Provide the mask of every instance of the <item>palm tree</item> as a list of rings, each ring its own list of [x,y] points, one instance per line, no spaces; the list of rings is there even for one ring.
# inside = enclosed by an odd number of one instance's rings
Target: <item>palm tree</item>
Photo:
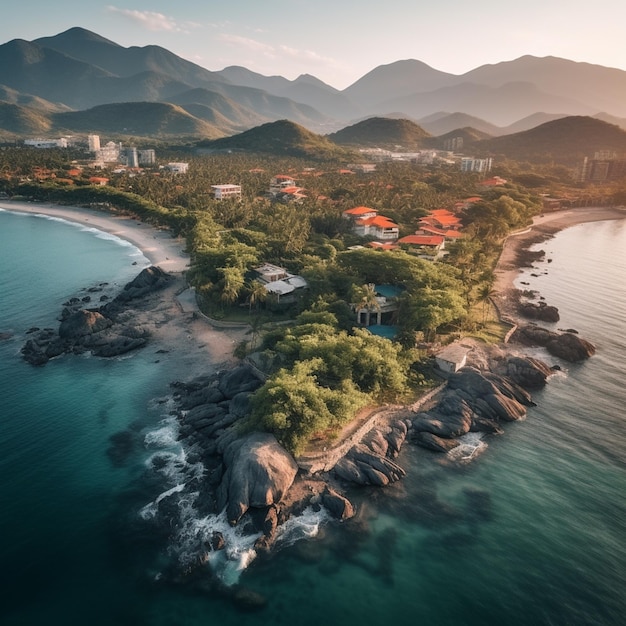
[[[267,297],[268,293],[265,287],[262,283],[257,280],[254,280],[247,284],[248,291],[249,313],[251,313],[252,307],[254,304],[258,309],[258,303],[265,301]]]
[[[362,310],[366,310],[366,325],[369,327],[371,311],[380,311],[381,307],[377,295],[374,283],[367,283],[355,289],[355,295],[357,314]]]

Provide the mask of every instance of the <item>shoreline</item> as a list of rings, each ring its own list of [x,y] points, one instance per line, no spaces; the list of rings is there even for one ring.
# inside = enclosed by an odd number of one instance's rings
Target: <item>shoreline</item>
[[[10,212],[47,216],[65,220],[87,228],[93,228],[118,237],[133,244],[148,258],[152,265],[158,265],[164,270],[170,272],[183,272],[189,265],[189,257],[184,250],[185,240],[180,237],[172,237],[169,231],[159,229],[129,216],[90,208],[59,205],[48,203],[32,203],[7,200],[0,202],[0,208]]]
[[[626,219],[626,209],[613,207],[581,207],[548,212],[534,218],[532,225],[523,230],[509,235],[505,240],[501,254],[495,268],[494,294],[492,298],[495,304],[501,320],[508,319],[515,321],[519,320],[519,314],[517,308],[520,296],[520,291],[515,285],[515,281],[526,264],[522,256],[533,245],[549,239],[557,233],[570,227],[591,222]]]
[[[170,287],[151,298],[142,310],[137,311],[138,320],[152,331],[150,343],[155,352],[162,354],[162,359],[172,359],[171,367],[181,371],[177,378],[191,379],[234,363],[233,353],[237,344],[245,338],[247,327],[232,329],[215,329],[199,312],[195,299],[191,297],[183,273],[189,266],[189,255],[184,251],[185,239],[172,237],[170,232],[139,221],[131,217],[88,208],[49,204],[8,201],[0,201],[0,209],[10,212],[50,217],[64,220],[89,229],[93,229],[119,237],[137,247],[152,264],[173,275],[175,279]]]

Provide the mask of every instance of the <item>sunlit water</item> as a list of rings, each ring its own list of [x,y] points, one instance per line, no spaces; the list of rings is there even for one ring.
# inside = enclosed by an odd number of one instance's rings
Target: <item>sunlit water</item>
[[[235,562],[212,563],[218,573],[267,598],[265,609],[245,613],[226,596],[158,583],[160,574],[172,556],[167,547],[181,549],[186,539],[208,524],[218,528],[221,520],[199,515],[190,497],[186,526],[166,531],[150,524],[154,511],[176,498],[201,467],[189,462],[176,440],[176,423],[167,415],[171,405],[163,401],[177,372],[149,347],[129,358],[111,360],[65,356],[37,369],[22,362],[18,354],[29,327],[52,325],[65,299],[96,283],[123,284],[148,263],[135,249],[115,240],[62,222],[0,212],[0,333],[15,333],[0,343],[0,389],[5,407],[0,416],[0,556],[3,595],[0,624],[127,624],[140,625],[321,624],[552,625],[621,625],[626,616],[626,431],[624,419],[626,368],[626,222],[603,222],[570,228],[542,246],[548,259],[519,277],[561,310],[560,328],[575,328],[598,346],[598,354],[584,364],[565,367],[535,399],[538,404],[523,422],[505,425],[505,436],[485,439],[488,449],[467,466],[445,465],[440,457],[406,444],[400,460],[409,476],[391,488],[351,493],[360,510],[359,523],[336,525],[312,515],[303,518],[293,536],[318,535],[295,543],[287,536],[276,554],[251,560],[245,544]],[[133,446],[123,460],[109,457],[111,435],[128,432]]]

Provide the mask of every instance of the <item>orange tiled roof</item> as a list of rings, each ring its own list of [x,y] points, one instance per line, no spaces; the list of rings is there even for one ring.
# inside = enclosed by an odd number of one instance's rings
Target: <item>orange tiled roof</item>
[[[399,244],[417,245],[432,246],[437,246],[441,245],[445,241],[443,236],[415,235],[408,235],[398,240]]]
[[[364,225],[369,225],[381,228],[398,228],[398,225],[388,218],[384,216],[377,215],[377,216],[360,220],[358,220],[358,223]]]
[[[370,213],[377,213],[377,211],[373,209],[364,206],[361,206],[343,211],[343,214],[346,215],[357,216]]]

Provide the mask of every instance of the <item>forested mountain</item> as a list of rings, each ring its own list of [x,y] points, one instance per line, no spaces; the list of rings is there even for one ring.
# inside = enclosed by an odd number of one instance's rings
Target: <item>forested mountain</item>
[[[378,66],[341,91],[306,73],[291,81],[281,76],[264,76],[237,65],[211,72],[158,46],[125,47],[78,26],[56,35],[29,41],[16,39],[0,45],[0,101],[47,112],[81,111],[105,104],[140,102],[170,103],[182,107],[187,114],[215,127],[221,134],[231,134],[272,121],[287,119],[316,132],[326,134],[373,116],[415,120],[431,135],[442,135],[460,128],[470,127],[493,136],[522,131],[560,117],[583,115],[626,125],[626,71],[551,57],[522,56],[518,59],[479,67],[460,75],[443,72],[412,58]],[[16,117],[7,116],[1,130],[18,133],[25,125],[11,122]]]

